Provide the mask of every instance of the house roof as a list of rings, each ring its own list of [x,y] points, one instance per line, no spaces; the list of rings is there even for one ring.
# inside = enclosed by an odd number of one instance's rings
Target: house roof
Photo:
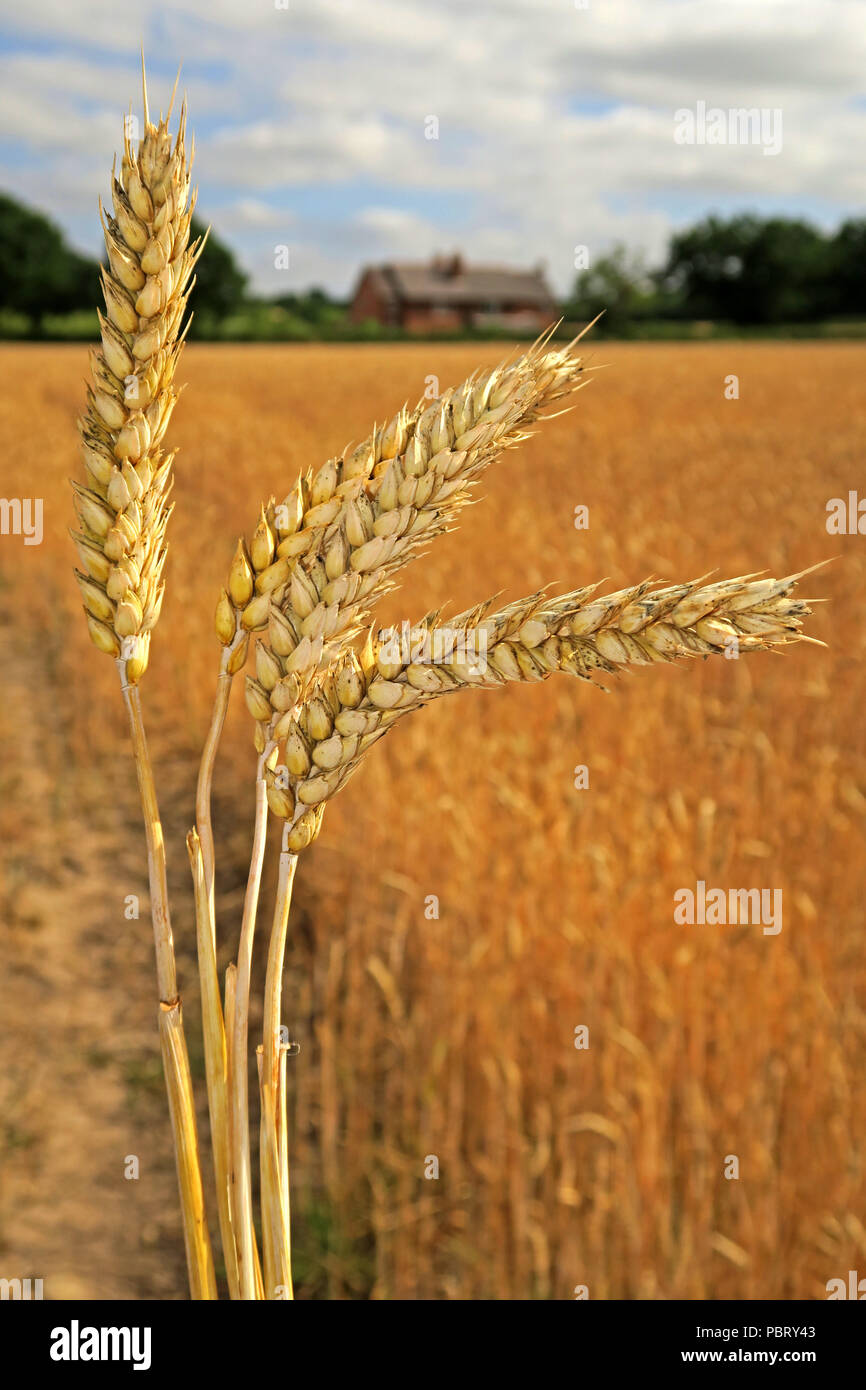
[[[382,294],[394,303],[414,304],[472,305],[499,302],[518,302],[522,305],[536,305],[547,308],[554,302],[541,269],[521,270],[492,266],[466,266],[458,256],[446,258],[438,258],[426,263],[389,263],[370,268],[367,273],[375,279]]]

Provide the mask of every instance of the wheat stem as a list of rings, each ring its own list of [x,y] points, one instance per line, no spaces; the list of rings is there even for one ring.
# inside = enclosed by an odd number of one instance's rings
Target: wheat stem
[[[190,1069],[183,1027],[181,1002],[178,995],[175,960],[169,908],[164,840],[137,685],[127,683],[125,660],[118,663],[124,700],[129,716],[132,743],[145,827],[159,998],[159,1030],[174,1141],[191,1297],[196,1300],[215,1299],[217,1295],[211,1246],[206,1220]]]
[[[255,1261],[256,1239],[253,1221],[249,1130],[248,1063],[248,1029],[250,982],[255,927],[265,849],[268,810],[262,758],[260,758],[255,791],[255,816],[253,844],[245,898],[238,954],[232,1029],[232,1143],[235,1220],[239,1238],[242,1298],[255,1299]]]
[[[278,1124],[279,1166],[282,1200],[286,1216],[286,1233],[290,1248],[290,1202],[289,1177],[288,1132],[287,1095],[287,1066],[288,1048],[281,1045],[280,1056],[280,1068],[278,1102]]]
[[[139,690],[127,682],[124,660],[118,660],[122,692],[129,717],[133,752],[144,819],[147,847],[149,880],[159,996],[163,1004],[172,1004],[177,996],[176,968],[168,898],[165,846],[152,769],[144,727]]]
[[[213,772],[230,699],[232,678],[227,668],[232,648],[225,648],[222,653],[216,693],[209,727],[200,762],[196,794],[196,827],[201,844],[204,884],[210,909],[212,930],[215,942],[214,867],[214,847],[211,804]]]
[[[160,1003],[159,1010],[160,1045],[169,1103],[183,1216],[184,1238],[191,1296],[194,1301],[216,1300],[218,1296],[202,1186],[194,1101],[188,1055],[183,1027],[181,1002],[177,1000],[170,1006]]]
[[[277,1289],[283,1290],[282,1297],[293,1298],[291,1270],[288,1191],[288,1159],[285,1135],[285,1103],[281,1104],[281,1057],[283,1053],[280,1022],[283,966],[289,914],[297,857],[293,852],[281,851],[278,883],[266,973],[261,1078],[262,1115],[261,1171],[263,1237],[266,1296],[277,1297]]]
[[[226,1036],[219,987],[213,936],[213,916],[209,906],[202,848],[198,834],[193,830],[186,836],[194,884],[204,1046],[208,1099],[221,1239],[231,1299],[240,1299],[238,1260],[231,1208],[231,1156],[229,1114],[229,1077]]]
[[[232,974],[231,1010],[223,1016],[216,971],[215,858],[212,819],[212,787],[214,767],[228,709],[237,648],[248,640],[238,625],[233,641],[223,649],[211,719],[200,763],[196,793],[197,853],[188,840],[195,892],[203,1009],[207,998],[208,1015],[204,1016],[206,1060],[213,1149],[219,1197],[221,1236],[232,1298],[255,1298],[258,1259],[252,1215],[247,1107],[247,1065],[232,1066],[233,1056],[245,1060],[249,990],[249,963],[241,976],[242,1008],[236,1011],[238,974]],[[256,878],[256,901],[264,846],[257,820],[254,856],[258,853],[259,863]],[[241,953],[251,953],[252,940],[250,928],[241,935]],[[236,1049],[231,1046],[237,1021],[241,1032]],[[245,925],[248,915],[245,901]]]

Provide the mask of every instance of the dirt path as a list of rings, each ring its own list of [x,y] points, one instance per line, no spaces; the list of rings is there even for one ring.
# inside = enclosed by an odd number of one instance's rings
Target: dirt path
[[[75,770],[53,719],[53,691],[43,646],[21,647],[22,628],[0,624],[0,742],[5,750],[0,773],[0,919],[3,931],[3,965],[0,980],[0,1240],[0,1277],[44,1279],[44,1298],[167,1298],[184,1290],[183,1256],[177,1237],[177,1202],[155,1028],[148,902],[142,862],[142,832],[128,777],[115,775],[115,806],[100,805],[94,790],[108,769]],[[124,899],[139,894],[140,920],[125,920]],[[123,1176],[130,1154],[139,1160],[138,1180]]]

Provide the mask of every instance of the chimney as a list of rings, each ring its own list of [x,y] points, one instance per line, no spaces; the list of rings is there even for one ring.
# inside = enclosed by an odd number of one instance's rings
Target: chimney
[[[435,254],[432,261],[432,269],[434,274],[442,278],[451,279],[463,273],[464,263],[460,252],[456,252],[444,255]]]

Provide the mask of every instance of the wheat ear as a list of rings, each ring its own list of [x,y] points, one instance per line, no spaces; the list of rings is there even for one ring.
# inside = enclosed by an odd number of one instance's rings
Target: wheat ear
[[[804,600],[791,596],[800,573],[780,580],[743,577],[712,584],[697,582],[655,588],[650,581],[596,598],[597,584],[551,599],[542,591],[490,613],[491,600],[443,625],[434,613],[406,633],[415,658],[407,660],[390,633],[376,641],[370,636],[361,657],[350,652],[318,682],[316,692],[282,725],[283,762],[274,748],[265,769],[270,807],[290,824],[285,843],[297,854],[316,838],[323,807],[357,769],[367,751],[400,717],[440,696],[470,687],[492,689],[511,681],[540,681],[558,670],[590,680],[597,672],[616,673],[624,668],[722,652],[734,654],[779,646],[800,639],[802,619],[811,611]]]
[[[173,455],[165,452],[161,444],[177,398],[174,378],[182,343],[181,325],[200,243],[188,244],[195,196],[190,197],[190,164],[185,147],[186,107],[181,108],[176,139],[172,144],[167,117],[154,126],[147,114],[145,93],[145,129],[135,152],[126,125],[120,175],[112,179],[113,215],[102,212],[108,267],[101,272],[106,312],[100,314],[101,346],[91,351],[92,380],[87,392],[87,412],[79,424],[87,484],[72,483],[81,531],[72,534],[84,570],[76,572],[92,639],[99,649],[125,659],[128,683],[137,683],[147,666],[150,634],[160,614]]]
[[[451,524],[470,497],[470,485],[503,451],[525,439],[527,428],[546,410],[586,381],[584,362],[571,348],[551,349],[545,337],[517,360],[471,378],[412,416],[398,415],[384,430],[372,436],[373,445],[347,463],[332,459],[311,479],[300,479],[272,532],[264,515],[248,551],[239,548],[217,616],[218,632],[227,639],[239,600],[251,594],[239,620],[247,629],[268,629],[256,649],[256,676],[246,679],[247,704],[257,722],[256,747],[261,753],[270,742],[283,714],[300,702],[314,677],[357,633],[372,605],[391,587],[394,574]]]

